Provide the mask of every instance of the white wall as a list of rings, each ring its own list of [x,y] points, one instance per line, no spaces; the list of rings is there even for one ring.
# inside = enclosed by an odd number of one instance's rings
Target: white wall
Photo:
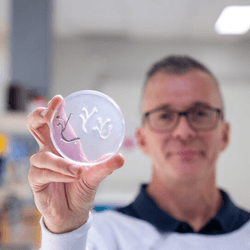
[[[240,81],[233,84],[223,85],[222,88],[224,95],[226,110],[226,118],[229,122],[231,126],[231,135],[229,147],[227,149],[221,156],[218,163],[218,182],[219,186],[229,191],[229,192],[236,203],[249,210],[250,206],[250,163],[249,159],[250,143],[250,132],[249,128],[250,124],[250,114],[249,110],[250,104],[250,82],[240,82]]]
[[[122,40],[112,41],[106,41],[105,39],[79,40],[54,41],[54,57],[52,75],[52,85],[51,94],[60,93],[63,95],[67,95],[72,92],[78,90],[92,87],[98,89],[104,82],[108,82],[112,80],[128,80],[132,82],[136,80],[138,84],[142,84],[145,73],[152,62],[170,54],[188,54],[205,63],[210,68],[223,84],[229,82],[248,81],[250,77],[249,65],[250,61],[250,52],[248,42],[230,43],[211,43],[177,41],[169,42],[164,41],[154,42]]]
[[[211,69],[220,81],[226,108],[226,116],[231,124],[231,144],[218,161],[218,186],[229,192],[236,203],[246,209],[250,210],[250,164],[248,158],[250,135],[249,129],[250,121],[248,117],[250,104],[250,73],[249,69],[250,61],[250,51],[247,43],[206,43],[198,42],[194,43],[174,41],[170,42],[122,41],[107,41],[97,40],[54,41],[54,63],[51,96],[55,94],[61,94],[65,97],[72,92],[85,89],[94,89],[106,93],[116,101],[124,114],[128,133],[132,134],[139,122],[139,100],[145,73],[153,62],[169,54],[187,54],[200,60]],[[137,193],[140,183],[150,181],[150,161],[137,149],[131,153],[120,151],[124,154],[126,162],[123,168],[115,172],[100,185],[96,200],[100,202],[105,201],[124,203],[131,201]]]

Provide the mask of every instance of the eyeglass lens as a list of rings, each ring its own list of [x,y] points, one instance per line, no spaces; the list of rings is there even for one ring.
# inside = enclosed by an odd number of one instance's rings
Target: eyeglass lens
[[[152,128],[158,130],[170,130],[174,128],[177,124],[180,118],[180,113],[176,111],[163,110],[159,110],[149,115],[149,121]],[[186,112],[187,119],[189,123],[193,128],[198,129],[208,129],[214,126],[216,122],[216,119],[217,115],[216,111],[208,109],[201,109],[197,110],[193,110]]]

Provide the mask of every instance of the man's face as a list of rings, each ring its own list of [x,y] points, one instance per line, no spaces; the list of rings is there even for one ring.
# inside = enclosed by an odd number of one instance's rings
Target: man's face
[[[202,132],[198,132],[191,129],[187,122],[186,117],[181,116],[179,123],[173,131],[161,133],[153,131],[149,128],[147,121],[144,126],[138,128],[137,132],[138,142],[141,149],[152,159],[153,167],[153,171],[163,178],[166,176],[177,179],[200,179],[210,173],[212,175],[215,170],[215,163],[220,152],[224,150],[228,142],[229,124],[220,119],[216,128],[211,131]],[[142,103],[142,112],[144,113],[169,104],[171,109],[179,111],[185,111],[192,107],[197,102],[203,103],[213,108],[223,108],[217,87],[212,77],[208,74],[199,70],[194,70],[182,75],[177,75],[167,74],[163,72],[158,72],[149,79],[147,85]]]

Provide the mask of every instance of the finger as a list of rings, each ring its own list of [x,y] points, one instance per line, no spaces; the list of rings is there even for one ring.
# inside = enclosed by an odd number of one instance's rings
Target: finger
[[[30,114],[27,118],[26,123],[28,128],[35,138],[39,145],[41,150],[43,150],[48,149],[54,151],[52,152],[56,152],[56,151],[51,141],[50,136],[48,123],[49,123],[54,111],[56,107],[63,99],[60,95],[56,95],[48,104],[48,108],[38,108]]]
[[[60,174],[69,176],[73,176],[73,177],[80,174],[80,167],[79,165],[75,165],[69,162],[63,158],[52,153],[48,151],[41,151],[31,157],[30,159],[31,165],[32,165],[39,169],[49,170]]]
[[[85,178],[85,182],[88,187],[95,189],[99,184],[99,183],[114,171],[122,167],[123,166],[125,161],[123,156],[121,154],[117,153],[110,159],[106,162],[95,166],[84,166],[82,169],[81,176],[82,174]]]
[[[28,116],[26,121],[28,128],[38,129],[44,125],[45,124],[49,122],[54,110],[59,103],[63,100],[63,97],[59,95],[56,95],[56,96],[52,98],[50,102],[48,102],[47,107],[48,108],[38,108],[34,111]],[[44,111],[44,112],[42,115],[41,113]]]
[[[32,188],[36,190],[33,191],[40,191],[42,187],[43,186],[50,183],[67,183],[74,182],[78,179],[76,176],[74,177],[66,175],[47,169],[41,169],[34,167],[36,166],[31,165],[31,167],[28,176],[29,181]]]

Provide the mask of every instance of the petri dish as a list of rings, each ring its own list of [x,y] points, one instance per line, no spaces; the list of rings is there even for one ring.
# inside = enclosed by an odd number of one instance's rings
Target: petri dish
[[[119,107],[115,101],[108,96],[100,92],[91,90],[85,90],[76,92],[66,97],[55,109],[50,122],[50,137],[56,149],[61,156],[70,161],[77,164],[92,166],[104,162],[113,156],[119,149],[124,139],[125,129],[125,123],[123,115]]]

